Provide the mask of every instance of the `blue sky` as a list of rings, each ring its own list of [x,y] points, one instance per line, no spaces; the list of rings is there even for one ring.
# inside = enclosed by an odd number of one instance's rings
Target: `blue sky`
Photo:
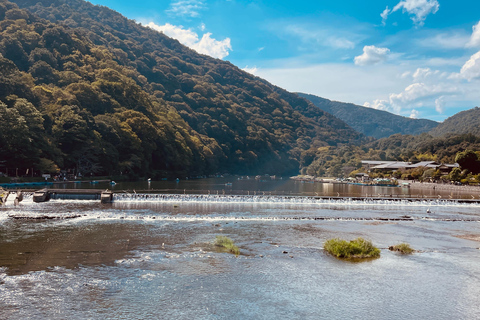
[[[480,0],[382,0],[291,1],[283,0],[242,1],[232,0],[167,0],[161,1],[91,0],[92,3],[107,6],[129,18],[163,32],[201,53],[232,62],[237,66],[289,91],[309,93],[333,100],[353,103],[387,111],[409,117],[424,118],[440,121],[460,111],[480,106]]]

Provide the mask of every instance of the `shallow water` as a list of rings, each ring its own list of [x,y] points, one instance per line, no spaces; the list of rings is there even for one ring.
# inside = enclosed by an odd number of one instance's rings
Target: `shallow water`
[[[278,318],[301,319],[480,319],[478,300],[480,293],[480,242],[464,239],[479,235],[480,206],[441,201],[408,203],[336,201],[278,197],[226,197],[208,196],[199,197],[184,195],[156,197],[139,195],[115,199],[113,204],[103,205],[96,201],[58,200],[36,204],[28,197],[18,206],[8,205],[0,209],[0,319],[77,319],[94,318],[117,319],[273,319]],[[322,247],[325,240],[334,237],[352,239],[360,236],[369,239],[382,250],[380,259],[363,262],[348,262],[335,259],[324,252]],[[242,252],[238,257],[221,251],[212,244],[216,235],[225,235],[233,239]],[[407,256],[388,251],[387,246],[406,241],[420,252]],[[55,219],[14,219],[38,216]]]

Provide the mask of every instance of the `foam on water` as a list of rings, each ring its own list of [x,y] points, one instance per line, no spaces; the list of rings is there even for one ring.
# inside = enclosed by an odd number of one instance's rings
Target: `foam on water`
[[[473,206],[480,207],[480,203],[472,202],[460,202],[456,200],[436,199],[419,199],[414,201],[406,200],[391,200],[387,199],[383,200],[373,199],[356,200],[352,198],[325,198],[298,196],[253,196],[231,195],[212,195],[168,194],[114,194],[114,202],[128,203],[129,202],[148,202],[155,203],[159,202],[172,203],[180,202],[185,203],[217,203],[221,204],[232,203],[247,204],[251,203],[260,204],[281,204],[304,205],[349,205],[372,206],[382,205],[423,206]]]

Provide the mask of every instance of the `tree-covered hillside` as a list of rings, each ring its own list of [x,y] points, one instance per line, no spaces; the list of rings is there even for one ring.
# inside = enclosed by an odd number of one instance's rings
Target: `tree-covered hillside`
[[[437,137],[444,136],[448,134],[472,134],[480,137],[480,107],[476,107],[469,110],[462,111],[448,118],[442,123],[437,127],[430,132],[430,134]]]
[[[375,160],[402,161],[415,163],[422,161],[436,161],[440,163],[455,163],[458,154],[467,150],[480,151],[480,138],[471,134],[455,135],[449,135],[442,137],[434,137],[425,133],[417,136],[397,134],[357,146],[343,146],[339,148],[327,147],[313,148],[304,152],[301,161],[302,168],[301,172],[304,174],[322,176],[343,176],[347,175],[354,170],[361,168],[361,160]]]
[[[362,136],[343,122],[295,95],[241,70],[229,63],[198,54],[165,35],[144,27],[105,7],[96,6],[81,0],[20,0],[12,1],[0,0],[0,139],[0,167],[49,171],[57,167],[79,170],[83,173],[149,175],[156,177],[178,174],[195,175],[219,172],[288,173],[297,171],[302,153],[309,148],[359,142]]]
[[[319,108],[346,122],[351,127],[367,136],[373,137],[378,139],[388,137],[394,134],[404,134],[417,135],[431,130],[439,124],[434,121],[426,119],[414,119],[396,115],[386,111],[378,110],[348,103],[333,101],[309,94],[298,93],[298,95],[309,100]]]

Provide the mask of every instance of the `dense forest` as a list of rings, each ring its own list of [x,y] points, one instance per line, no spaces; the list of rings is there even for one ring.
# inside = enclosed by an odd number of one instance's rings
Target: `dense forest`
[[[309,100],[322,110],[327,112],[344,121],[354,129],[359,132],[367,136],[379,139],[388,137],[394,134],[403,134],[416,135],[430,131],[439,125],[437,122],[426,119],[413,119],[393,114],[382,110],[378,110],[348,103],[333,101],[309,94],[298,93],[298,95]]]
[[[469,133],[480,137],[480,107],[476,107],[471,109],[460,112],[448,118],[434,129],[429,132],[433,136],[439,137],[444,136],[450,134],[467,134]]]
[[[15,168],[21,172],[31,168],[36,172],[53,172],[60,168],[85,174],[165,177],[173,174],[200,175],[220,172],[285,174],[298,172],[301,159],[307,149],[360,143],[364,138],[345,123],[303,99],[241,70],[227,62],[201,55],[160,33],[142,26],[105,7],[96,6],[81,0],[20,0],[12,1],[0,0],[0,171]]]

